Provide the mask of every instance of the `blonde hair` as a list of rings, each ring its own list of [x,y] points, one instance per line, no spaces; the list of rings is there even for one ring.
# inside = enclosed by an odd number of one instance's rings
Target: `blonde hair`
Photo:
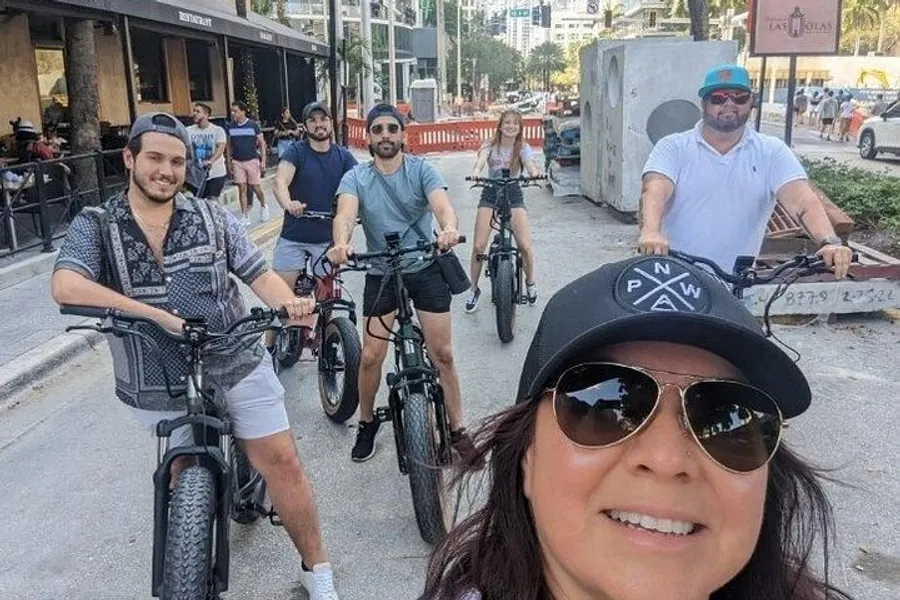
[[[510,164],[510,175],[516,175],[522,171],[521,151],[523,144],[523,140],[524,128],[522,122],[522,115],[518,110],[512,109],[508,109],[501,114],[491,144],[491,150],[495,147],[499,150],[502,140],[502,125],[504,120],[508,117],[515,117],[519,127],[519,131],[515,139]]]

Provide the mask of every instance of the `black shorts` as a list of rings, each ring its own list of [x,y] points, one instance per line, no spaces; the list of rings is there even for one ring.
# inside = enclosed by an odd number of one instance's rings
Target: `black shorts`
[[[437,264],[433,263],[418,272],[403,275],[403,281],[409,296],[416,310],[432,313],[446,313],[450,311],[452,296],[449,288]],[[398,303],[395,293],[393,281],[386,281],[383,290],[381,285],[385,277],[378,275],[367,275],[365,279],[363,309],[363,316],[368,317],[375,317],[387,315],[397,310]]]
[[[204,198],[209,199],[217,198],[221,195],[227,178],[226,176],[208,179],[205,186]]]
[[[822,118],[821,120],[823,125],[832,125],[834,121],[834,118]]]
[[[524,196],[521,187],[517,184],[506,186],[506,192],[509,202],[510,208],[524,208]],[[497,189],[492,187],[483,188],[478,208],[490,208],[496,210],[497,206],[496,200],[497,194]]]

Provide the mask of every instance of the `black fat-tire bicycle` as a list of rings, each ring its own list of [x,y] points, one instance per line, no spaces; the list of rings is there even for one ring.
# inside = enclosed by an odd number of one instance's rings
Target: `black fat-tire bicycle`
[[[387,407],[377,407],[375,417],[379,423],[392,422],[400,473],[408,475],[416,521],[422,540],[433,545],[443,539],[455,518],[444,486],[444,469],[452,463],[450,427],[438,371],[429,357],[422,331],[415,321],[413,308],[400,273],[411,262],[403,258],[409,254],[436,251],[436,244],[423,241],[413,247],[402,247],[399,233],[386,233],[387,250],[381,252],[353,255],[344,270],[366,271],[374,267],[373,260],[383,259],[385,272],[379,297],[387,285],[391,285],[398,301],[396,329],[391,336],[382,339],[392,342],[394,347],[394,370],[385,376],[389,390]],[[370,329],[368,319],[366,326],[369,334],[375,336]]]
[[[357,328],[355,305],[352,301],[343,298],[344,290],[338,273],[325,264],[327,274],[323,276],[316,275],[316,268],[321,263],[326,262],[324,254],[316,257],[305,251],[304,262],[294,286],[295,296],[303,297],[315,294],[320,310],[312,333],[308,327],[285,327],[277,335],[275,345],[275,372],[294,366],[302,357],[304,350],[308,350],[313,360],[317,361],[319,397],[323,410],[332,421],[342,424],[354,415],[358,406],[358,373],[361,350],[361,344]],[[323,220],[332,220],[332,214],[308,211],[303,213],[300,218]]]
[[[500,178],[466,177],[466,181],[474,182],[473,188],[491,187],[496,189],[496,207],[491,222],[491,229],[497,232],[493,237],[488,254],[478,257],[487,261],[485,275],[490,279],[492,303],[495,307],[496,327],[499,338],[504,343],[510,343],[515,337],[516,305],[528,303],[525,287],[523,259],[515,243],[511,223],[512,212],[507,192],[507,186],[520,184],[524,187],[538,187],[535,182],[546,180],[546,176],[528,177],[510,177],[510,170],[504,169]]]
[[[281,524],[274,510],[267,504],[265,483],[233,436],[231,421],[211,390],[204,386],[202,353],[204,349],[218,342],[259,336],[267,330],[281,328],[275,321],[287,316],[284,312],[257,308],[252,309],[250,315],[237,321],[224,333],[210,333],[205,319],[186,319],[181,336],[170,333],[153,320],[124,313],[114,309],[80,306],[62,306],[61,313],[100,319],[100,324],[71,326],[66,330],[85,329],[122,336],[136,336],[158,353],[158,345],[143,329],[143,324],[162,332],[188,349],[187,362],[190,368],[186,392],[176,395],[164,363],[160,361],[168,393],[174,398],[185,397],[187,408],[185,416],[159,422],[156,427],[158,442],[157,468],[153,476],[155,490],[152,565],[152,596],[167,600],[216,600],[228,589],[230,549],[229,538],[230,520],[246,525],[267,516],[274,526]],[[172,432],[184,426],[190,427],[193,434],[191,445],[169,448]],[[191,458],[191,464],[180,473],[174,488],[170,489],[172,464],[179,457]]]

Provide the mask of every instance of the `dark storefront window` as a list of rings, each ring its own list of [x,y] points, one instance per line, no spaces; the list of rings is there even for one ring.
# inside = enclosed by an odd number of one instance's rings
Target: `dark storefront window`
[[[166,71],[166,63],[163,45],[163,37],[157,34],[134,29],[132,33],[132,49],[134,60],[134,72],[139,102],[148,102],[161,103],[168,102],[169,98]]]
[[[212,84],[211,45],[203,41],[187,40],[186,45],[189,76],[191,96],[193,102],[213,100]]]

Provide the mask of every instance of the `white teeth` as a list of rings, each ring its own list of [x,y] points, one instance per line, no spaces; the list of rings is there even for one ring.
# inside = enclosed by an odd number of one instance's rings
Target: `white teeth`
[[[682,535],[686,535],[692,533],[697,526],[693,523],[681,521],[665,519],[658,519],[654,517],[637,513],[613,510],[607,512],[608,516],[618,521],[640,527],[649,530],[667,534]]]

